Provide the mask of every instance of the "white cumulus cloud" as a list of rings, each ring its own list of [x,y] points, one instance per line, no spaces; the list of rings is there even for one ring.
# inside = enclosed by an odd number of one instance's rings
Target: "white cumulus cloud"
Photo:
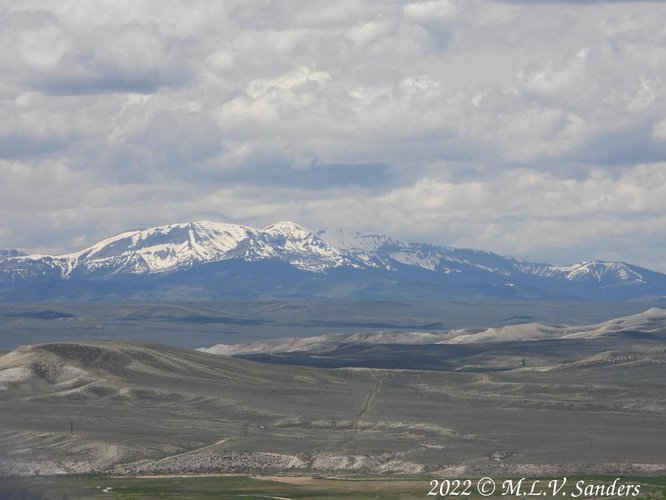
[[[663,257],[666,142],[666,13],[661,2],[389,0],[371,2],[311,0],[151,1],[0,0],[0,228],[0,246],[42,251],[70,250],[124,228],[205,217],[258,224],[291,217],[312,227],[342,225],[455,245],[475,246],[524,257],[559,262],[595,257],[627,260],[666,271]]]

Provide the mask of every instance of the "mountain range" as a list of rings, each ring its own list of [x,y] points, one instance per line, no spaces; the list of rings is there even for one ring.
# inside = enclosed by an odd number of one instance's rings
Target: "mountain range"
[[[603,300],[658,299],[666,296],[666,275],[626,263],[595,260],[563,266],[522,261],[490,252],[422,243],[404,242],[384,235],[349,232],[339,229],[312,232],[292,222],[278,222],[262,229],[241,225],[206,221],[197,221],[124,232],[77,252],[60,255],[26,255],[16,250],[0,250],[0,298],[4,300],[46,300],[55,299],[112,300],[137,299],[144,300],[289,297],[416,298],[453,298],[458,297],[569,300]]]

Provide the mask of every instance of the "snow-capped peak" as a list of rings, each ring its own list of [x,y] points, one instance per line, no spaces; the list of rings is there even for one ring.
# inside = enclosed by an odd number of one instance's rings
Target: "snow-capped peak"
[[[199,221],[164,225],[135,231],[129,231],[101,241],[83,250],[62,257],[76,260],[76,264],[72,268],[83,268],[88,271],[99,270],[125,271],[134,273],[166,271],[200,262],[220,260],[228,258],[230,253],[242,242],[258,232],[246,226],[205,221]]]
[[[622,262],[610,262],[598,260],[592,260],[574,264],[558,266],[546,264],[541,264],[521,263],[520,266],[522,271],[542,277],[565,279],[569,281],[592,281],[596,282],[611,281],[618,281],[628,283],[641,283],[645,282],[644,276],[632,266]]]
[[[304,238],[313,234],[303,227],[291,221],[279,221],[264,228],[263,232],[277,235],[281,235],[289,237],[295,236],[300,238]]]
[[[250,262],[269,259],[288,263],[300,269],[313,272],[324,272],[330,268],[353,264],[335,249],[302,227],[292,222],[286,221],[275,223],[262,230],[242,225],[207,221],[183,222],[124,232],[96,243],[80,251],[58,256],[29,256],[18,258],[26,261],[48,260],[49,266],[66,278],[76,273],[104,272],[108,274],[129,273],[134,274],[166,272],[189,267],[201,263],[238,259]]]

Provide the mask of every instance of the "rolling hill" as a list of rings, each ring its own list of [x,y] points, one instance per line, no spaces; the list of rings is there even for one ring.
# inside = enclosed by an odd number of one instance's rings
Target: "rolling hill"
[[[327,370],[308,367],[273,365],[153,344],[81,341],[22,346],[0,357],[0,476],[75,473],[150,474],[198,473],[363,471],[377,473],[489,474],[520,475],[532,474],[663,473],[664,412],[664,358],[655,357],[649,364],[598,352],[568,366],[554,366],[544,371],[539,366],[474,372],[394,370],[360,368]]]

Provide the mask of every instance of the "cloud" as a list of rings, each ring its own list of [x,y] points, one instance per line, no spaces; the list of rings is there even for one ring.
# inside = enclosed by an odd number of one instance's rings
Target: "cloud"
[[[183,41],[165,34],[150,20],[136,21],[114,20],[99,26],[96,18],[89,19],[89,24],[82,20],[72,27],[72,19],[65,18],[65,12],[50,11],[16,10],[5,7],[3,14],[3,35],[0,39],[5,66],[10,69],[10,75],[27,87],[54,95],[73,95],[115,93],[155,93],[160,87],[184,84],[190,76],[189,65],[185,56],[181,54]]]
[[[361,188],[385,190],[395,184],[396,180],[389,166],[381,164],[339,164],[327,165],[319,164],[311,165],[306,168],[296,169],[286,163],[280,164],[273,163],[252,169],[244,169],[232,172],[222,177],[224,181],[239,184],[259,186],[276,186],[315,190],[319,191],[346,188]]]
[[[338,224],[359,228],[359,221],[365,221],[360,229],[371,231],[385,231],[418,241],[437,241],[463,247],[484,248],[525,259],[544,260],[562,264],[584,259],[599,258],[625,260],[628,253],[663,270],[665,264],[660,246],[666,238],[666,163],[637,165],[617,176],[601,170],[595,170],[578,180],[523,168],[510,170],[490,178],[449,181],[429,177],[370,199],[357,198],[351,193],[342,204],[336,199],[313,200],[302,209],[309,213],[310,224],[323,220],[332,226]]]
[[[24,136],[17,134],[10,134],[6,136],[0,136],[0,158],[4,158],[8,159],[53,153],[65,147],[65,142],[55,137],[43,138],[38,138],[31,136]]]
[[[35,250],[73,249],[124,228],[205,217],[257,224],[291,217],[309,226],[342,225],[444,243],[483,247],[509,254],[559,262],[580,258],[610,256],[666,269],[661,253],[664,226],[658,188],[666,159],[665,14],[659,2],[384,0],[377,2],[268,0],[253,2],[200,0],[155,2],[0,0],[0,176],[0,245]]]
[[[643,3],[664,3],[665,0],[496,0],[504,3],[525,5],[527,6],[531,5],[552,4],[571,4],[575,5],[596,4],[605,4],[620,3],[624,4]]]

